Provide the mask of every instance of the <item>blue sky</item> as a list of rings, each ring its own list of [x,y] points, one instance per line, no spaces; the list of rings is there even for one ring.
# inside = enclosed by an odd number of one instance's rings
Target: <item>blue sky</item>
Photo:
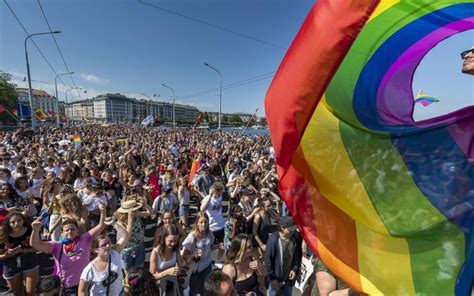
[[[223,90],[223,112],[252,112],[259,106],[259,115],[263,115],[264,96],[271,81],[272,72],[278,68],[286,50],[246,38],[174,15],[141,3],[137,0],[40,0],[52,29],[63,31],[56,38],[70,70],[76,72],[73,76],[75,84],[88,92],[72,91],[78,100],[109,92],[118,92],[132,97],[145,98],[142,94],[160,94],[158,100],[170,101],[171,92],[160,85],[164,83],[174,88],[178,102],[197,106],[201,110],[218,111],[218,91],[211,91],[201,95],[192,95],[219,87],[218,74],[204,66],[205,61],[222,71],[224,86],[255,77],[255,82]],[[314,2],[309,0],[144,0],[142,1],[285,48],[289,46]],[[449,39],[435,47],[420,64],[413,83],[414,93],[422,88],[425,92],[438,98],[441,102],[425,107],[417,104],[414,115],[417,120],[436,116],[474,103],[474,85],[470,76],[460,74],[461,60],[458,55],[460,51],[474,44],[474,34],[472,30]],[[2,0],[0,4],[0,69],[13,75],[13,80],[21,87],[27,87],[22,80],[26,73],[23,45],[25,33]],[[41,11],[37,0],[6,0],[30,33],[49,31]],[[43,89],[53,94],[55,75],[32,44],[28,43],[33,88]],[[35,40],[58,74],[68,72],[51,36],[35,36]],[[65,86],[59,83],[60,99],[64,98]],[[71,79],[65,75],[62,79],[69,87],[73,85]]]
[[[142,93],[149,95],[160,94],[159,100],[170,101],[171,91],[162,87],[163,82],[174,88],[178,102],[195,105],[202,110],[218,111],[218,90],[198,97],[189,95],[219,87],[219,75],[202,64],[206,62],[218,68],[222,74],[223,86],[275,71],[284,55],[286,50],[258,42],[158,10],[134,0],[40,0],[52,29],[63,31],[55,36],[70,70],[76,73],[73,77],[76,85],[88,90],[87,94],[82,93],[82,99],[106,92],[118,92],[134,97],[145,98]],[[149,3],[274,44],[287,49],[314,2],[303,0],[228,0],[174,1],[143,0]],[[3,1],[0,5],[0,40],[1,46],[0,69],[13,74],[15,82],[20,86],[26,86],[22,79],[26,72],[23,44],[26,35]],[[223,90],[222,112],[252,112],[260,106],[259,115],[263,114],[264,97],[271,80],[270,75],[265,75],[261,81]],[[49,31],[36,0],[6,0],[30,33]],[[33,87],[53,91],[55,75],[32,44],[28,43],[32,79],[42,82],[33,82]],[[58,74],[67,72],[51,36],[46,35],[33,37]],[[72,81],[66,75],[62,80],[71,87]],[[60,85],[60,91],[66,88]],[[60,93],[61,100],[65,94]]]

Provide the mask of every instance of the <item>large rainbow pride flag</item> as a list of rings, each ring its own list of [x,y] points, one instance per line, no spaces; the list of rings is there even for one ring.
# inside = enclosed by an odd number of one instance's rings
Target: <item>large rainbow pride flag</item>
[[[417,66],[426,53],[440,42],[460,32],[474,29],[474,1],[402,1],[348,0],[342,1],[318,0],[309,14],[279,67],[266,96],[266,114],[275,151],[281,194],[307,242],[334,273],[356,290],[372,295],[469,295],[474,276],[474,136],[474,106],[435,118],[415,123],[412,117],[414,102],[412,79]]]

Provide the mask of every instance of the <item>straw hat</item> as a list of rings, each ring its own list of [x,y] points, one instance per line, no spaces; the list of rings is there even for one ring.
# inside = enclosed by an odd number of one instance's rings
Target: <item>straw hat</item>
[[[134,200],[129,200],[122,203],[119,209],[116,210],[118,211],[116,212],[125,214],[129,212],[129,210],[135,211],[141,208],[143,204]]]

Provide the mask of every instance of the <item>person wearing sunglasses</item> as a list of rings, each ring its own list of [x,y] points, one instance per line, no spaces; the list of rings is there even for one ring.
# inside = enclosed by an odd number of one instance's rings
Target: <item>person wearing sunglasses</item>
[[[461,57],[464,61],[463,63],[462,72],[466,74],[474,75],[474,46],[469,49],[464,51],[461,53]]]
[[[117,233],[118,239],[115,245],[112,245],[112,241],[108,234],[102,234],[92,241],[93,254],[97,256],[82,270],[81,279],[79,285],[79,296],[94,295],[119,296],[124,295],[123,284],[123,278],[121,256],[120,254],[130,237],[130,233],[121,224],[115,223],[115,219],[111,218],[103,223],[107,225],[113,225]],[[129,210],[128,217],[129,223],[133,223],[133,211]]]

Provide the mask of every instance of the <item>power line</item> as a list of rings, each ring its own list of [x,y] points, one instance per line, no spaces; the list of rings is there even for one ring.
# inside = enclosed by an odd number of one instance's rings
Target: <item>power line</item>
[[[235,35],[261,43],[274,47],[284,50],[288,50],[285,47],[272,43],[253,37],[236,31],[225,28],[221,26],[212,24],[208,22],[176,12],[165,8],[148,3],[141,1],[143,0],[138,0],[138,2],[149,6],[167,13],[171,14],[202,24],[230,33]]]
[[[45,56],[36,43],[32,38],[31,40],[40,54],[53,72],[56,74],[54,75],[58,75],[58,73],[56,71]],[[5,3],[15,18],[27,35],[31,35],[30,34],[26,29],[19,19],[14,11],[10,6],[7,1],[8,0],[4,0]],[[59,79],[64,85],[66,85],[60,76]]]
[[[52,37],[58,50],[64,64],[66,68],[67,72],[71,72],[67,64],[60,48],[54,34],[51,34]],[[46,16],[43,8],[40,2],[40,0],[37,0],[39,6],[46,23],[51,33],[53,31]],[[76,85],[74,80],[71,74],[69,74],[69,76],[74,86],[76,87]]]
[[[271,72],[259,75],[246,79],[226,85],[222,87],[223,90],[238,87],[252,83],[267,79],[273,77],[273,74],[277,71],[272,71],[274,72]],[[214,88],[212,89],[211,89],[183,96],[180,96],[180,99],[185,99],[189,98],[196,97],[212,93],[219,90],[221,88]]]

